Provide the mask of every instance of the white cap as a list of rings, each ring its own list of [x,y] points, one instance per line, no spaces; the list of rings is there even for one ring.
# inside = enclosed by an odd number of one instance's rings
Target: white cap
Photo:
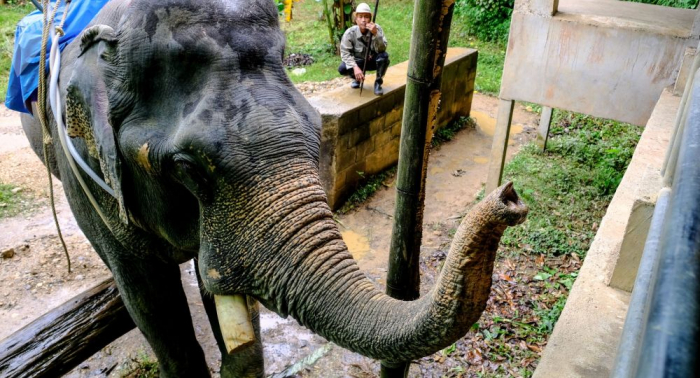
[[[372,14],[372,12],[368,4],[364,3],[359,3],[355,10],[356,15],[358,13],[367,13]]]

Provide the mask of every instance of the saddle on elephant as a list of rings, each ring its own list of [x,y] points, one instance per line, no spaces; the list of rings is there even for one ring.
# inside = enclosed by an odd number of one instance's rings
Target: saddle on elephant
[[[39,65],[43,24],[43,15],[41,11],[36,10],[23,18],[17,25],[16,29],[12,63],[10,72],[5,104],[9,109],[31,114],[31,102],[36,100],[37,94],[39,72]],[[64,34],[59,40],[59,49],[63,49],[81,33],[109,0],[72,0],[70,4],[66,15],[66,1],[61,1],[56,12],[54,24],[58,25],[66,17],[63,28]],[[56,4],[56,0],[50,2],[52,9]],[[46,50],[50,50],[51,44],[50,40]],[[47,57],[47,71],[49,66]]]

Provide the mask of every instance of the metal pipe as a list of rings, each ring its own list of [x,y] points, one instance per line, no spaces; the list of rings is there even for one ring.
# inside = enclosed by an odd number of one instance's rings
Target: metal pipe
[[[700,275],[700,165],[697,160],[700,155],[700,87],[697,72],[694,81],[687,121],[681,138],[678,163],[673,184],[673,191],[660,244],[661,258],[657,280],[652,290],[649,318],[643,337],[637,377],[696,377],[700,372],[697,365],[698,347],[700,343],[700,283],[698,279]]]
[[[658,195],[650,226],[637,273],[617,353],[615,366],[610,376],[614,378],[627,378],[633,376],[637,367],[640,349],[640,344],[645,325],[648,317],[650,301],[650,294],[652,285],[655,281],[659,262],[659,242],[661,237],[671,192],[671,188],[663,188]]]

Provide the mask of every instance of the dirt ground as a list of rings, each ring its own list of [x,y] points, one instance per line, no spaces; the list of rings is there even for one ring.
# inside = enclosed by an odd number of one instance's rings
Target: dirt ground
[[[18,216],[0,220],[0,251],[14,250],[14,256],[0,259],[0,340],[29,323],[37,317],[107,278],[110,274],[75,223],[64,196],[60,182],[54,180],[57,213],[73,264],[73,271],[68,274],[66,261],[57,236],[49,205],[47,175],[45,168],[30,148],[22,132],[18,114],[0,107],[0,182],[12,185],[35,199],[23,205],[26,209]],[[477,120],[478,128],[462,130],[454,139],[431,152],[428,174],[424,232],[422,254],[429,255],[449,244],[451,230],[486,180],[490,147],[498,101],[491,97],[475,94],[471,114]],[[378,366],[376,362],[331,344],[300,326],[292,318],[284,319],[264,309],[261,315],[267,374],[277,377],[290,376],[319,377],[371,377],[377,374]],[[394,199],[393,178],[372,199],[355,211],[338,217],[344,239],[363,270],[378,285],[383,288],[388,255]],[[125,375],[139,362],[154,357],[139,330],[133,330],[78,366],[66,377],[117,377]],[[198,294],[191,264],[182,265],[183,284],[187,292],[198,337],[203,346],[214,376],[218,376],[219,353],[214,343]],[[514,113],[509,156],[516,152],[520,145],[535,137],[538,116],[518,106]],[[348,83],[344,79],[338,79],[325,84],[300,84],[299,88],[307,95]],[[417,365],[412,366],[411,376],[426,376]],[[431,285],[432,276],[425,274],[423,287],[426,292]]]

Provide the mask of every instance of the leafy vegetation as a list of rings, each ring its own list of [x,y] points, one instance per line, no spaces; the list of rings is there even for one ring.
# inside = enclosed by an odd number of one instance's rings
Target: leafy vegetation
[[[132,367],[126,372],[120,375],[123,378],[158,378],[160,375],[159,369],[157,361],[155,361],[146,356],[142,356],[137,359],[132,360]]]
[[[698,0],[626,0],[628,1],[644,3],[670,7],[690,9],[695,9],[698,4]]]
[[[503,44],[507,42],[510,24],[510,19],[514,5],[514,0],[456,0],[454,12],[456,17],[465,24],[469,34],[475,36],[480,40],[484,41],[499,42]]]
[[[35,9],[33,5],[27,2],[19,5],[13,4],[0,6],[0,98],[4,101],[6,95],[9,75],[13,51],[14,37],[16,25],[23,17]]]

